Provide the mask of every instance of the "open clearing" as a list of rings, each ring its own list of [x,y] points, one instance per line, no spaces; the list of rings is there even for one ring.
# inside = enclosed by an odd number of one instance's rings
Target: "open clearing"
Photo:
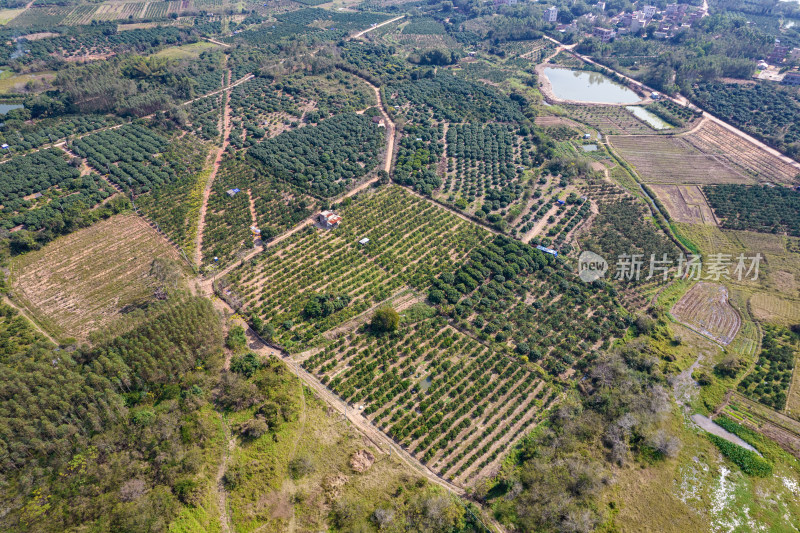
[[[202,52],[221,48],[220,46],[206,41],[201,41],[176,47],[169,47],[164,49],[153,55],[159,57],[170,59],[193,59],[199,57]]]
[[[696,185],[666,185],[660,184],[651,186],[660,201],[664,204],[671,218],[679,222],[698,224],[708,224],[717,225],[715,217],[702,192]]]
[[[729,345],[736,335],[741,325],[741,319],[739,315],[728,302],[728,291],[723,285],[704,282],[698,282],[680,299],[672,309],[671,313],[678,320],[694,330],[713,339],[723,345]]]
[[[728,183],[751,184],[755,182],[752,178],[746,176],[717,156],[703,153],[681,137],[665,136],[608,136],[608,142],[617,150],[621,156],[632,164],[636,169],[643,181],[650,183],[679,184],[715,184]]]
[[[84,340],[91,331],[108,325],[123,317],[121,313],[144,303],[150,299],[154,287],[148,272],[154,258],[163,256],[178,261],[177,252],[141,218],[133,215],[118,215],[55,240],[40,250],[28,253],[12,261],[10,268],[14,299],[26,306],[35,318],[57,337],[73,337]]]

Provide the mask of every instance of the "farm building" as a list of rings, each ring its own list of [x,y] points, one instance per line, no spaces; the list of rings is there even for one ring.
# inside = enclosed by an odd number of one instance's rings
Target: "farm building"
[[[230,197],[234,197],[240,190],[239,188],[234,188],[226,191],[226,195],[227,193]]]
[[[556,250],[544,247],[545,246],[537,245],[536,248],[541,251],[543,252],[557,257],[558,256],[558,252]]]
[[[366,238],[366,237],[359,240],[359,244],[364,245],[368,244],[369,242],[369,238]]]
[[[321,226],[326,229],[331,229],[336,228],[341,221],[342,217],[336,214],[331,211],[326,210],[319,213],[318,217],[318,221]]]

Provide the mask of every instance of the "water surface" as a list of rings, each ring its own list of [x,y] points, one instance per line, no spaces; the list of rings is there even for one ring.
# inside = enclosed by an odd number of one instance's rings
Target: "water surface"
[[[709,418],[698,413],[691,415],[691,419],[699,426],[706,431],[712,434],[722,438],[730,442],[738,445],[759,455],[761,455],[755,448],[735,434],[729,432],[714,422]]]
[[[544,67],[544,74],[550,82],[555,97],[562,100],[569,100],[579,102],[586,102],[616,104],[633,104],[641,100],[637,93],[622,85],[613,81],[605,75],[596,72],[549,67]]]
[[[673,127],[668,123],[653,113],[643,107],[637,106],[626,106],[626,109],[638,118],[657,130],[669,129]]]
[[[21,104],[0,104],[0,115],[4,115],[9,111],[15,109],[23,108],[24,106]]]

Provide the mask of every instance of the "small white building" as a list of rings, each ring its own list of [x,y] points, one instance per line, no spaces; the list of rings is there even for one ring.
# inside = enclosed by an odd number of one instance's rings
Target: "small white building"
[[[321,226],[326,229],[331,229],[336,228],[341,221],[342,217],[336,214],[331,211],[326,210],[319,213],[318,216],[318,221]]]
[[[558,7],[552,6],[545,11],[543,17],[544,21],[550,23],[556,23],[558,16]]]
[[[367,238],[365,237],[358,241],[361,246],[365,245],[369,243],[369,238]]]

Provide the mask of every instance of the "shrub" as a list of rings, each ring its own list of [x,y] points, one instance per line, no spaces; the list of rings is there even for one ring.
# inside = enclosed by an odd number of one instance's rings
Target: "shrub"
[[[308,457],[303,456],[291,460],[289,464],[289,471],[292,478],[296,480],[301,478],[315,471],[314,465]]]
[[[722,454],[740,467],[743,472],[751,476],[764,477],[771,475],[773,470],[772,464],[755,453],[740,446],[732,443],[713,434],[707,434],[708,438],[716,445]]]
[[[230,367],[231,371],[241,374],[249,378],[259,369],[263,366],[263,364],[257,355],[251,352],[244,355],[234,357],[231,361]]]
[[[228,348],[232,350],[236,350],[245,347],[247,343],[247,339],[245,333],[244,327],[238,325],[231,328],[227,336],[225,343]]]

